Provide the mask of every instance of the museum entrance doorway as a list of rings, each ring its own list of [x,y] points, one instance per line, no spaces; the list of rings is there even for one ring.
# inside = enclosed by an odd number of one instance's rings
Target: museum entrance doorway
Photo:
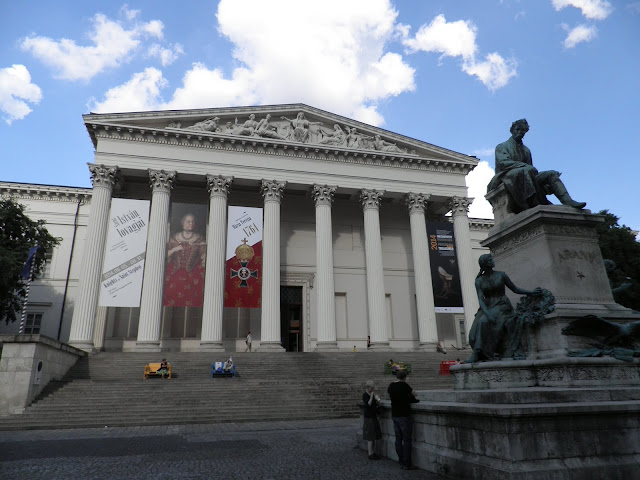
[[[280,286],[281,331],[282,345],[287,352],[302,352],[304,344],[302,334],[302,323],[303,302],[302,298],[303,291],[303,287],[299,286]]]

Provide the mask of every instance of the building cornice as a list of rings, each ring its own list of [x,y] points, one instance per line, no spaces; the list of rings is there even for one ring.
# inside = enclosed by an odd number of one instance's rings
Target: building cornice
[[[411,169],[467,175],[476,165],[469,162],[426,157],[413,154],[385,152],[315,144],[302,144],[286,140],[229,135],[220,133],[173,128],[153,128],[93,121],[85,117],[85,122],[95,144],[100,139],[162,144],[190,148],[196,148],[286,157],[301,158],[324,161]]]
[[[53,201],[88,204],[91,200],[92,194],[92,189],[87,188],[32,184],[5,182],[0,182],[0,198],[6,198],[29,199],[35,199],[47,201]]]
[[[496,220],[492,219],[469,218],[469,225],[470,229],[475,230],[483,230],[487,231],[495,225],[495,221]]]

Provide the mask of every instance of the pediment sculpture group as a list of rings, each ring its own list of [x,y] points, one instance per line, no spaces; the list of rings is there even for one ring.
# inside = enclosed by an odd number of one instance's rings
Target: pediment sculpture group
[[[190,126],[182,127],[181,122],[171,122],[168,127],[241,136],[279,140],[285,140],[313,144],[369,150],[373,150],[381,152],[406,154],[408,153],[415,154],[415,151],[408,152],[407,148],[399,148],[396,143],[389,142],[383,139],[377,134],[373,136],[363,134],[354,127],[336,124],[331,128],[324,126],[323,122],[310,121],[305,117],[304,112],[299,112],[294,119],[282,115],[279,120],[273,121],[270,113],[258,121],[255,114],[250,114],[248,119],[241,124],[236,117],[234,122],[228,121],[222,123],[219,117],[213,117],[198,122]]]

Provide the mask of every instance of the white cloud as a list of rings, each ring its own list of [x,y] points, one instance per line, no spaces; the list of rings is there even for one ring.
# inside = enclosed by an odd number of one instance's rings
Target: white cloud
[[[495,150],[494,148],[484,148],[480,149],[473,150],[473,154],[478,157],[493,157]]]
[[[42,93],[39,86],[31,82],[31,77],[29,71],[24,65],[15,64],[10,67],[0,69],[0,111],[4,113],[6,123],[10,125],[15,120],[22,119],[32,111],[27,103],[37,104],[42,98]]]
[[[105,95],[105,99],[101,102],[92,101],[88,106],[90,111],[97,113],[104,113],[140,111],[151,110],[155,109],[160,101],[160,89],[166,86],[166,81],[163,77],[160,71],[154,68],[148,68],[143,72],[134,74],[131,80],[124,84],[109,90]]]
[[[151,57],[156,57],[160,60],[163,67],[165,67],[173,63],[180,55],[184,54],[183,48],[180,44],[170,45],[168,49],[158,44],[154,44],[149,47],[147,54]]]
[[[558,11],[566,7],[574,7],[581,10],[583,16],[592,20],[604,20],[610,15],[613,9],[610,3],[605,0],[551,0],[552,4],[556,11]]]
[[[454,22],[447,22],[444,15],[437,15],[429,25],[422,25],[419,29],[414,38],[408,38],[408,29],[399,30],[405,35],[403,43],[412,52],[422,51],[427,52],[439,53],[443,56],[459,57],[463,59],[462,70],[471,76],[475,76],[488,88],[493,91],[506,86],[511,78],[517,75],[517,63],[514,59],[506,60],[499,54],[495,52],[487,55],[484,61],[475,60],[478,49],[476,42],[477,27],[470,21],[459,20]]]
[[[493,211],[491,206],[488,201],[483,197],[486,195],[486,187],[495,174],[494,170],[490,167],[488,162],[484,161],[480,161],[476,168],[469,173],[466,177],[466,184],[468,188],[468,196],[475,199],[469,208],[469,216],[475,218],[493,218]]]
[[[137,27],[140,31],[145,32],[150,36],[157,37],[155,38],[162,39],[163,37],[163,31],[164,27],[163,23],[159,20],[153,20],[143,24]]]
[[[185,73],[181,85],[165,103],[156,98],[154,108],[185,108],[256,104],[303,102],[376,125],[382,124],[384,119],[378,110],[379,103],[390,97],[414,89],[414,69],[404,61],[400,54],[388,51],[386,46],[398,36],[397,14],[389,0],[326,0],[321,4],[296,0],[281,0],[277,5],[259,0],[242,1],[221,0],[217,10],[218,30],[234,44],[233,55],[238,65],[230,73],[197,62]],[[108,92],[109,99],[94,105],[115,105],[116,88]],[[139,93],[149,104],[155,100],[152,90],[146,89]],[[162,82],[162,77],[154,77],[156,82]],[[141,81],[140,88],[149,85]],[[127,82],[131,89],[135,82]]]
[[[444,56],[471,58],[475,55],[477,48],[475,41],[476,37],[476,28],[472,22],[461,20],[447,23],[443,14],[436,16],[429,25],[422,25],[419,29],[414,38],[407,38],[403,43],[412,51],[419,51],[440,53]]]
[[[493,91],[506,86],[511,78],[517,76],[517,63],[514,59],[508,60],[503,59],[499,54],[494,52],[487,55],[486,60],[482,62],[478,62],[474,59],[464,63],[462,67],[464,71],[470,75],[475,75],[488,88]]]
[[[69,80],[88,80],[105,69],[116,67],[128,61],[133,53],[139,45],[142,38],[151,37],[162,38],[163,23],[157,20],[134,25],[128,29],[119,22],[110,20],[104,14],[96,14],[93,19],[93,30],[89,36],[94,45],[88,46],[77,45],[75,41],[63,38],[57,41],[47,37],[35,36],[25,38],[22,42],[22,48],[32,54],[46,65],[55,70],[58,78]],[[137,11],[125,10],[125,16],[132,21],[137,16]]]
[[[202,108],[229,105],[249,105],[262,102],[256,92],[255,80],[252,72],[245,68],[236,68],[231,78],[224,78],[223,72],[218,69],[210,70],[201,63],[193,64],[192,69],[186,72],[183,78],[183,86],[175,90],[172,100],[160,106],[163,108],[173,109],[196,108]]]
[[[595,26],[579,25],[569,31],[569,28],[565,25],[562,26],[569,32],[564,42],[564,47],[568,49],[573,48],[578,44],[584,42],[588,42],[594,39],[597,35],[597,29]]]
[[[126,4],[121,7],[120,11],[123,16],[129,21],[132,21],[140,14],[141,10],[137,9],[130,9]]]

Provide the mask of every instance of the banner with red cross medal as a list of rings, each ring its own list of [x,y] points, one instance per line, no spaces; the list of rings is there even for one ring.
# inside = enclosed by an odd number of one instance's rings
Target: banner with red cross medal
[[[262,277],[261,273],[262,259],[263,210],[259,208],[254,208],[235,206],[230,206],[228,212],[227,245],[225,273],[225,283],[224,306],[234,308],[261,308],[261,291]]]

